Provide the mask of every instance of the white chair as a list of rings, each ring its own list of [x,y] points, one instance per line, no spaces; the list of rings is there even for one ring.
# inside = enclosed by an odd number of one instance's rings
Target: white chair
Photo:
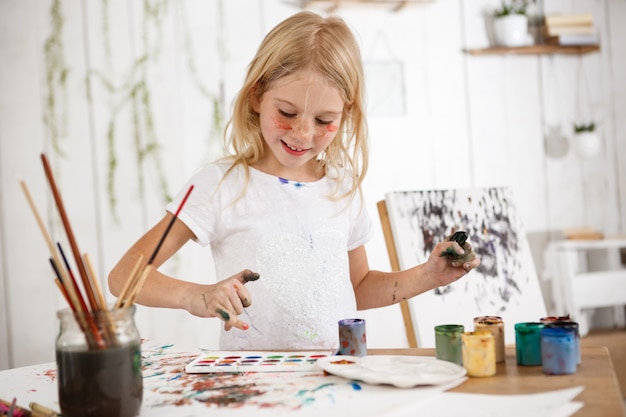
[[[626,239],[607,239],[592,240],[560,240],[551,242],[546,249],[544,258],[551,284],[555,314],[562,315],[568,314],[578,323],[581,336],[587,335],[591,325],[591,320],[596,309],[606,307],[613,307],[613,321],[616,327],[624,327],[625,323],[626,287],[626,269],[621,263],[619,250],[626,247]]]

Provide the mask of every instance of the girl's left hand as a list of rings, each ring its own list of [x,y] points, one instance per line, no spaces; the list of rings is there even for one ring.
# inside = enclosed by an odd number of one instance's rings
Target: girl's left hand
[[[447,240],[437,244],[433,249],[425,265],[429,276],[435,281],[435,286],[444,286],[454,282],[472,270],[480,265],[480,259],[476,255],[468,242],[464,242],[463,247],[456,242]]]

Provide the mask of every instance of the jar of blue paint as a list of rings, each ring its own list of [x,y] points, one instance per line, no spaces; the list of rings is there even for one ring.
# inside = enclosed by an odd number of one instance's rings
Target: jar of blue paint
[[[571,374],[576,373],[577,361],[576,338],[577,338],[575,329],[571,327],[562,326],[556,323],[550,323],[545,325],[541,331],[541,343],[542,361],[543,373],[554,375]]]
[[[579,324],[571,320],[568,315],[563,317],[551,317],[543,318],[539,320],[545,324],[554,324],[557,326],[572,328],[575,330],[576,338],[575,342],[576,348],[577,360],[577,364],[581,364],[580,340]]]

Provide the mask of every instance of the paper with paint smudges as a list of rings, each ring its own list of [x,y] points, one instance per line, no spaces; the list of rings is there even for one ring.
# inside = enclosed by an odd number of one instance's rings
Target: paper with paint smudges
[[[439,393],[458,385],[458,380],[452,384],[403,389],[382,385],[371,385],[331,375],[319,369],[309,372],[248,372],[232,373],[188,374],[183,370],[193,359],[211,352],[197,348],[182,347],[142,340],[142,371],[144,379],[144,397],[139,417],[169,417],[174,416],[201,417],[209,415],[213,417],[229,417],[236,416],[275,417],[280,416],[315,417],[331,415],[357,415],[361,417],[376,417],[387,414],[393,409],[428,401]],[[0,372],[0,399],[17,397],[19,402],[25,404],[34,401],[58,410],[57,384],[55,362],[10,370]]]

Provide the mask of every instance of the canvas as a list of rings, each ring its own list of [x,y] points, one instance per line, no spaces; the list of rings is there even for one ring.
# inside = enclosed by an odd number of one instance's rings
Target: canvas
[[[453,284],[435,289],[408,300],[419,347],[435,347],[434,326],[441,324],[463,324],[467,332],[473,330],[473,317],[486,315],[501,316],[505,323],[505,344],[515,344],[514,323],[525,321],[537,321],[546,315],[546,309],[523,225],[516,208],[511,190],[507,188],[465,189],[402,191],[387,193],[385,198],[400,268],[405,269],[425,261],[436,244],[455,231],[462,230],[469,234],[468,240],[481,260],[481,265]]]

